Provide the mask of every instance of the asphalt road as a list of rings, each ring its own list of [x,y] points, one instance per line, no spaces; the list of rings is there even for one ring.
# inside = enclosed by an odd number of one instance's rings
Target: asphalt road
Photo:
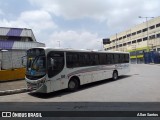
[[[70,92],[66,90],[55,92],[48,94],[42,94],[24,93],[9,95],[4,96],[0,96],[0,102],[160,102],[160,66],[158,65],[151,65],[140,64],[136,65],[131,65],[131,70],[127,75],[120,77],[118,80],[114,81],[110,79],[99,82],[94,83],[87,85],[82,86],[78,91],[74,92]]]

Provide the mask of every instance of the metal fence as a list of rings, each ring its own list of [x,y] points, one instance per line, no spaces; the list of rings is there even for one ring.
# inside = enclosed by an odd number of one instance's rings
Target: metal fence
[[[160,52],[158,51],[152,51],[148,52],[144,52],[144,63],[147,64],[152,63],[156,63],[156,64],[160,63]]]

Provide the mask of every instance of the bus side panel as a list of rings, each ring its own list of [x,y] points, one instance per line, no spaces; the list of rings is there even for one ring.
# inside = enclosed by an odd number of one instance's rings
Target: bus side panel
[[[92,78],[90,73],[85,74],[83,76],[83,81],[82,79],[83,83],[81,84],[86,84],[92,82]]]
[[[122,66],[117,68],[118,74],[119,76],[124,75],[130,71],[130,67],[129,63],[125,63],[120,65]]]

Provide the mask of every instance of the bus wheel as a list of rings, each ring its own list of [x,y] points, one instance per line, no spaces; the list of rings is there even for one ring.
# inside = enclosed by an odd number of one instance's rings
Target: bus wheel
[[[112,77],[113,80],[117,80],[118,78],[118,72],[116,71],[114,71]]]
[[[70,91],[74,91],[78,89],[79,85],[79,83],[77,79],[76,78],[72,78],[69,82],[68,84],[68,88]]]

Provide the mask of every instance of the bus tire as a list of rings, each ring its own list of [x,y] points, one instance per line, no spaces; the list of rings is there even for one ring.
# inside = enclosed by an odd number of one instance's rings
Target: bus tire
[[[118,78],[118,73],[115,69],[115,71],[113,71],[112,79],[115,80],[119,79]]]
[[[68,89],[71,91],[76,91],[79,87],[79,82],[77,78],[71,78],[71,79],[68,84]]]

